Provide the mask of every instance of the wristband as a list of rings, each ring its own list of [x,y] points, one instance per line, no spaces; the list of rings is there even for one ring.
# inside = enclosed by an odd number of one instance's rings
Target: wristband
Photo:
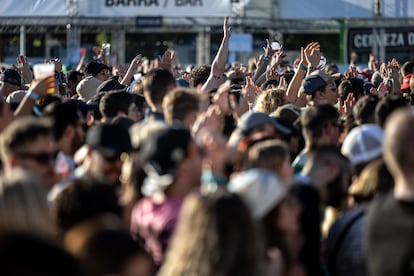
[[[262,61],[270,61],[271,58],[268,56],[264,56],[262,59]]]
[[[307,66],[302,63],[299,64],[299,69],[301,70],[305,70],[306,71],[307,70]]]
[[[29,91],[27,94],[27,96],[35,101],[37,101],[40,97],[37,93],[33,91]]]

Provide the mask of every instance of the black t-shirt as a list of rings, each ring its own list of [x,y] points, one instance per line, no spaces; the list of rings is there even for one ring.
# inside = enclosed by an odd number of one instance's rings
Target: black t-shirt
[[[375,199],[370,206],[367,216],[366,230],[367,250],[367,261],[369,273],[374,276],[405,275],[414,275],[414,202],[401,201],[396,199],[391,192]]]

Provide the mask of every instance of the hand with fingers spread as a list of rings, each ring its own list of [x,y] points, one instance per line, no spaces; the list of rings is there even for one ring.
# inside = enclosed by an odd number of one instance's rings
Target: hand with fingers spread
[[[278,50],[277,50],[275,55],[273,55],[272,64],[273,66],[274,64],[278,65],[282,63],[283,59],[286,55],[284,52],[283,46]]]
[[[277,51],[278,50],[274,50],[271,46],[271,44],[267,38],[266,40],[266,46],[264,48],[264,53],[265,57],[272,57]]]
[[[381,82],[377,88],[372,87],[370,90],[370,93],[374,95],[376,95],[380,98],[382,98],[386,96],[388,92],[388,85],[383,82]]]
[[[27,57],[23,55],[19,55],[17,58],[17,70],[21,75],[25,82],[26,83],[31,83],[33,79],[33,74],[31,70],[30,71],[30,66]]]
[[[288,84],[285,77],[284,76],[280,76],[279,81],[279,85],[278,87],[286,90],[288,86]]]
[[[307,65],[312,67],[315,68],[317,67],[320,61],[321,56],[320,49],[320,44],[317,42],[313,42],[309,44],[308,44],[304,50],[304,54],[307,61]]]

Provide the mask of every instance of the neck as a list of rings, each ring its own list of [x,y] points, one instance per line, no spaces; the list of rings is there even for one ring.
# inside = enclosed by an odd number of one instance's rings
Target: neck
[[[65,139],[60,139],[62,140],[58,141],[58,146],[59,150],[66,154],[67,155],[73,157],[74,153],[72,152],[72,148],[70,143],[69,142],[64,140]]]
[[[394,189],[393,191],[395,198],[402,200],[410,201],[414,201],[414,176],[410,175],[409,177],[396,177],[395,180]]]

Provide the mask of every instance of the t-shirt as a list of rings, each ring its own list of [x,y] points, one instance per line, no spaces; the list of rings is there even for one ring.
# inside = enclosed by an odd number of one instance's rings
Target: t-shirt
[[[412,202],[397,200],[392,192],[376,198],[369,208],[367,216],[366,230],[367,252],[367,260],[369,275],[377,276],[402,275],[414,275],[414,201]]]
[[[131,224],[130,229],[133,236],[137,238],[142,238],[147,249],[151,253],[156,264],[159,265],[163,262],[164,256],[177,222],[182,203],[182,200],[178,199],[168,199],[160,204],[156,203],[155,204],[151,198],[143,198],[133,208],[131,215]]]

